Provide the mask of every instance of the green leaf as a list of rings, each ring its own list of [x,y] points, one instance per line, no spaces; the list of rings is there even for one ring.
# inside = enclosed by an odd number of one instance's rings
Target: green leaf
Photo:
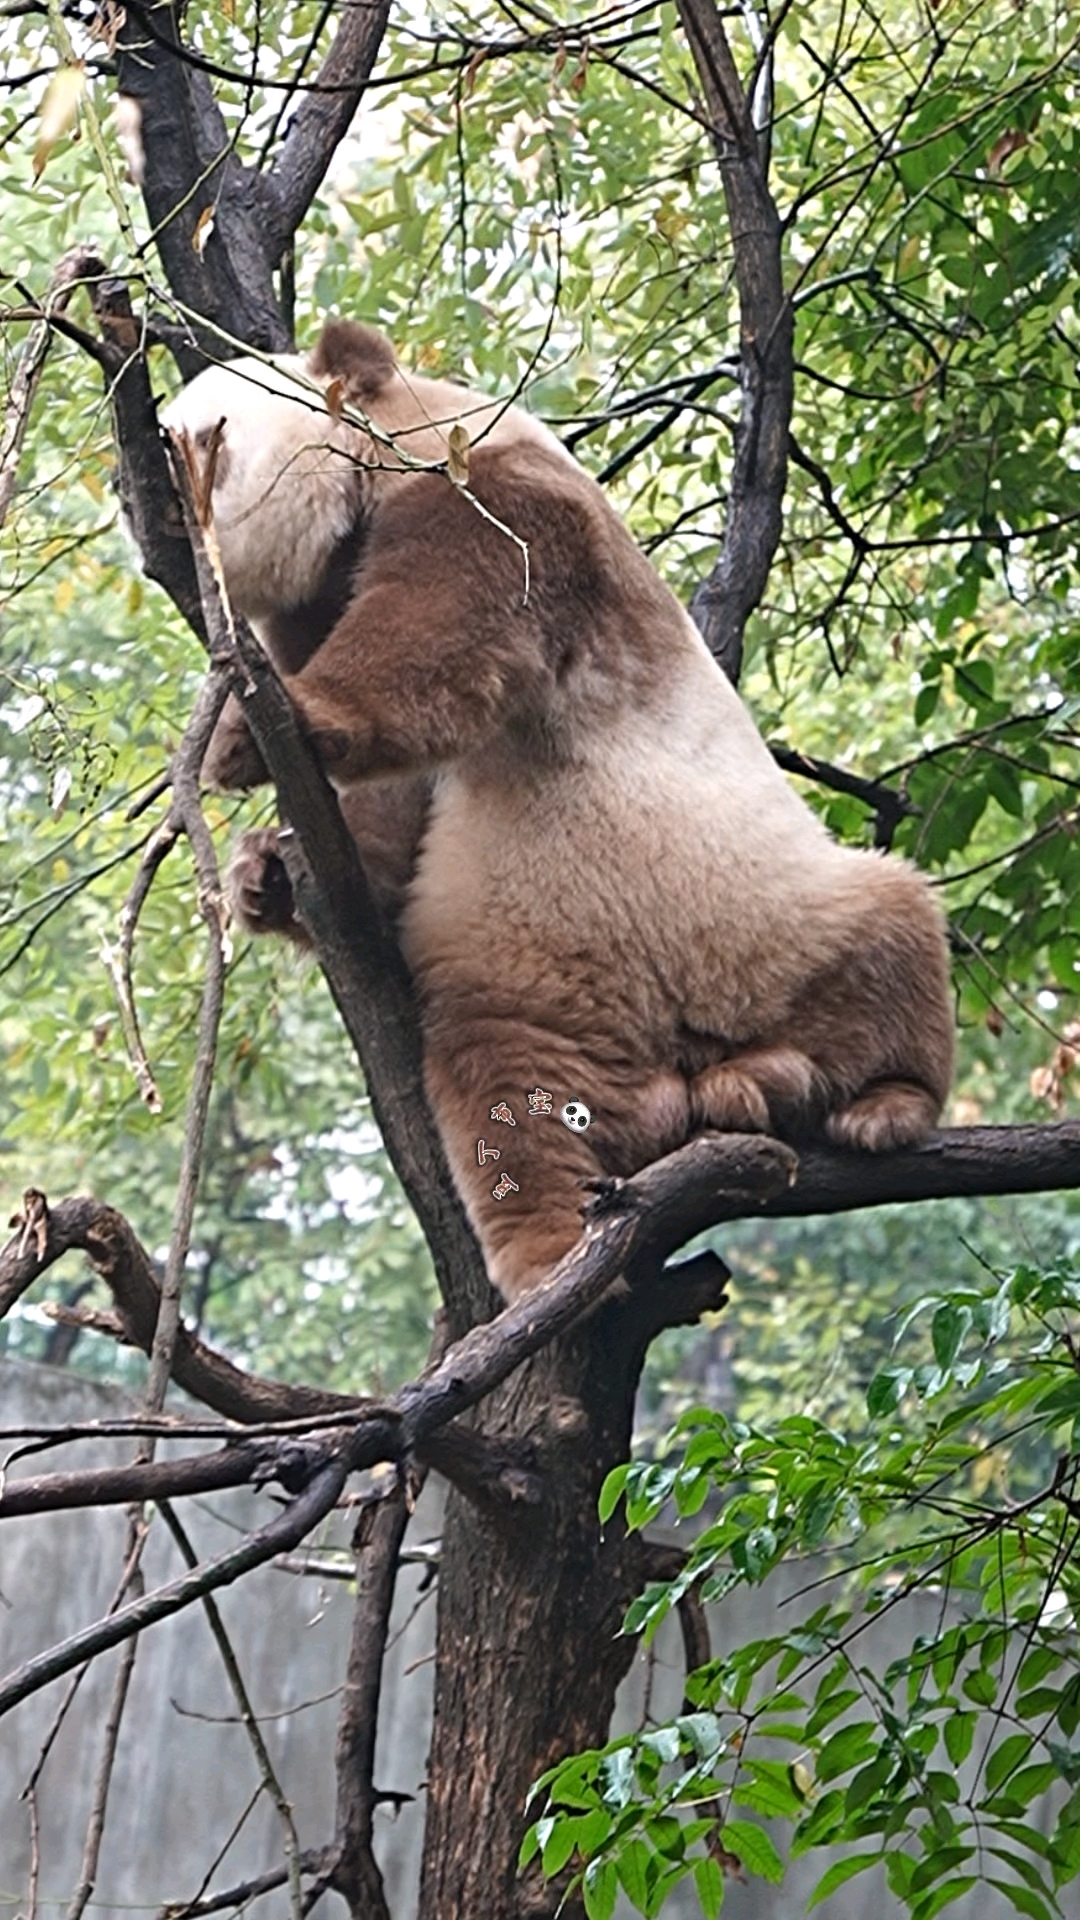
[[[972,1316],[969,1308],[947,1301],[934,1312],[931,1327],[932,1344],[938,1366],[944,1371],[952,1367],[972,1323]]]
[[[937,1887],[921,1901],[911,1909],[912,1920],[934,1920],[934,1916],[961,1897],[977,1884],[977,1876],[972,1875],[953,1879]]]
[[[719,1721],[715,1714],[699,1712],[680,1716],[674,1724],[678,1731],[688,1742],[699,1761],[710,1764],[720,1752],[724,1745],[724,1735]]]
[[[627,1896],[636,1910],[642,1913],[646,1911],[649,1892],[649,1867],[653,1856],[643,1840],[635,1836],[626,1841],[620,1849],[616,1863],[618,1877]]]
[[[634,1767],[632,1750],[625,1744],[616,1747],[604,1754],[600,1762],[598,1772],[599,1791],[606,1807],[618,1811],[629,1803],[634,1790]]]
[[[896,1411],[911,1383],[912,1374],[909,1368],[889,1366],[880,1370],[871,1381],[867,1393],[867,1409],[871,1418],[882,1418]]]
[[[818,1780],[824,1783],[844,1773],[867,1760],[879,1735],[877,1724],[872,1721],[859,1721],[843,1727],[825,1742],[815,1759],[815,1772]]]
[[[723,1874],[717,1861],[711,1855],[694,1862],[693,1873],[699,1902],[706,1920],[717,1920],[722,1904],[724,1892]]]
[[[971,1751],[978,1717],[975,1713],[957,1711],[945,1721],[943,1728],[944,1742],[949,1758],[955,1766],[961,1765]]]
[[[1005,1738],[992,1753],[986,1765],[985,1778],[988,1792],[993,1794],[1018,1770],[1034,1746],[1034,1736],[1018,1733]]]
[[[787,1767],[781,1762],[749,1760],[744,1763],[744,1770],[734,1789],[733,1796],[735,1801],[766,1817],[798,1818],[803,1810],[803,1804],[791,1785]]]
[[[518,1861],[519,1870],[524,1869],[536,1855],[540,1849],[546,1836],[551,1830],[553,1822],[550,1817],[534,1824],[528,1829],[519,1850]]]
[[[894,1770],[895,1760],[889,1753],[883,1753],[857,1772],[848,1787],[845,1796],[845,1814],[850,1817],[874,1798],[883,1789]]]
[[[972,1671],[966,1675],[962,1683],[962,1692],[979,1706],[991,1706],[997,1697],[998,1685],[996,1677],[986,1669],[980,1668]]]
[[[543,1871],[546,1877],[550,1878],[557,1874],[568,1862],[575,1849],[577,1821],[571,1817],[559,1817],[541,1850]]]
[[[583,1899],[588,1920],[611,1920],[618,1894],[618,1879],[614,1864],[610,1860],[591,1861],[585,1872],[582,1884]]]
[[[611,1518],[623,1495],[631,1468],[629,1463],[624,1463],[610,1471],[605,1478],[599,1495],[598,1508],[600,1521],[603,1525]]]
[[[974,1850],[971,1846],[945,1845],[932,1849],[914,1869],[909,1881],[909,1895],[913,1896],[930,1887],[944,1875],[950,1873],[965,1860],[969,1858]]]
[[[806,1911],[808,1912],[853,1877],[880,1862],[883,1856],[881,1849],[870,1852],[850,1855],[830,1866],[816,1883],[806,1903]]]
[[[773,1884],[780,1884],[784,1875],[783,1862],[771,1838],[764,1829],[751,1822],[737,1819],[729,1820],[723,1826],[721,1837],[724,1847],[737,1855],[745,1868]]]
[[[987,1874],[988,1884],[997,1888],[1007,1897],[1014,1911],[1028,1916],[1028,1920],[1054,1920],[1055,1912],[1059,1911],[1055,1902],[1043,1897],[1031,1887],[1002,1880]]]

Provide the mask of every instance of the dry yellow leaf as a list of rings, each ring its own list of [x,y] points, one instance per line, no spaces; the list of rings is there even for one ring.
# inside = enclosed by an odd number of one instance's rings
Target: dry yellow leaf
[[[469,475],[470,444],[467,430],[461,422],[457,422],[450,430],[448,437],[448,452],[447,467],[449,476],[455,484],[464,486],[468,483]]]
[[[196,222],[192,235],[192,248],[201,257],[208,241],[214,231],[215,223],[213,207],[207,206],[201,212]]]
[[[35,181],[39,178],[56,144],[74,125],[86,82],[85,66],[80,62],[57,69],[48,84],[42,102],[38,136],[33,155],[33,174]]]

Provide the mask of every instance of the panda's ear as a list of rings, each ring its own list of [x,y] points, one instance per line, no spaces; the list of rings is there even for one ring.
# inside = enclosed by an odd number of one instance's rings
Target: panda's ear
[[[329,321],[309,358],[310,371],[318,378],[341,382],[349,398],[361,403],[373,401],[390,381],[397,370],[397,363],[393,348],[383,335],[371,328],[345,320]]]

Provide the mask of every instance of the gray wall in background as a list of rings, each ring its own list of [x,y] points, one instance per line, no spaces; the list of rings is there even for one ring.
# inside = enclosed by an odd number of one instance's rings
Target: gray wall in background
[[[143,1634],[120,1742],[92,1914],[117,1909],[152,1914],[164,1900],[189,1900],[240,1818],[257,1784],[255,1766],[201,1607],[196,1606]],[[275,1767],[292,1805],[302,1847],[320,1846],[333,1832],[333,1759],[337,1696],[347,1652],[351,1607],[350,1588],[265,1568],[217,1596]],[[6,1672],[107,1610],[120,1565],[125,1520],[119,1510],[44,1516],[0,1524],[0,1668]],[[377,1847],[395,1920],[415,1920],[424,1781],[430,1723],[435,1596],[422,1594],[423,1570],[409,1565],[400,1576],[386,1670],[376,1773],[378,1787],[417,1795],[397,1817],[380,1812]],[[77,1881],[99,1739],[118,1657],[114,1650],[93,1664],[47,1763],[39,1789],[42,1920],[63,1909]],[[0,1916],[22,1911],[31,1861],[28,1809],[20,1796],[69,1680],[60,1680],[7,1715],[0,1729]],[[113,1418],[135,1409],[125,1395],[63,1371],[0,1360],[0,1426],[61,1424]],[[239,1492],[183,1502],[182,1516],[201,1556],[215,1555],[272,1512],[273,1494]],[[797,1920],[827,1859],[820,1855],[794,1862],[782,1887],[728,1884],[724,1920]],[[278,1816],[264,1798],[247,1819],[212,1880],[226,1886],[280,1863]],[[823,1920],[880,1920],[900,1911],[876,1874],[861,1877],[814,1910]],[[718,1648],[771,1630],[762,1592],[733,1594],[712,1622]],[[683,1678],[677,1634],[659,1638],[650,1689],[655,1717],[678,1713]],[[93,1440],[34,1457],[13,1471],[57,1470],[130,1458],[132,1442]],[[159,1520],[152,1528],[144,1565],[153,1586],[181,1572],[180,1556]],[[980,1890],[949,1910],[960,1920],[1004,1920],[1012,1906]],[[620,1698],[619,1724],[632,1727],[640,1717],[647,1664],[640,1654]],[[888,1618],[868,1629],[859,1657],[880,1672],[894,1654]],[[413,1520],[412,1537],[420,1541],[438,1534],[440,1494],[430,1485]],[[258,1920],[284,1920],[286,1897],[276,1892],[246,1909]],[[690,1891],[664,1910],[671,1920],[692,1920],[700,1911]],[[938,1604],[928,1599],[922,1627],[935,1629]],[[334,1897],[320,1911],[341,1916],[344,1905]],[[336,1516],[332,1538],[344,1541],[348,1526]]]

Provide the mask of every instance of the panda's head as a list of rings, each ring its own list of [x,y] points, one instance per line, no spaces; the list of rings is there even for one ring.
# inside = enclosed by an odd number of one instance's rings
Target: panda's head
[[[254,622],[302,604],[319,593],[332,553],[354,524],[360,510],[359,433],[329,413],[303,357],[281,355],[268,364],[248,357],[206,369],[160,412],[161,425],[173,432],[186,432],[198,452],[209,450],[216,428],[223,422],[214,473],[214,522],[229,594],[238,611]]]
[[[572,1099],[562,1107],[560,1116],[565,1126],[573,1132],[580,1133],[587,1129],[591,1121],[591,1112],[581,1099]]]

